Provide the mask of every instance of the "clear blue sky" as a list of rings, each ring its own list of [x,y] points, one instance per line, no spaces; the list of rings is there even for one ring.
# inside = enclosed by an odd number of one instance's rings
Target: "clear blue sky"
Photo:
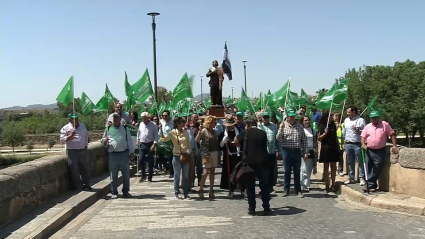
[[[151,18],[145,14],[153,10],[162,13],[157,19],[157,50],[158,84],[172,90],[185,72],[196,75],[194,94],[201,93],[200,76],[205,74],[214,59],[222,60],[223,43],[227,40],[234,78],[232,82],[225,80],[223,96],[229,96],[233,86],[235,97],[239,96],[244,82],[242,60],[247,60],[248,93],[256,95],[269,89],[274,93],[291,76],[291,89],[299,93],[301,88],[312,94],[319,88],[329,88],[337,77],[343,76],[347,69],[364,65],[390,64],[408,59],[416,61],[425,60],[423,13],[425,2],[420,0],[402,1],[295,1],[273,0],[264,1],[244,0],[189,1],[157,0],[153,1],[131,0],[122,1],[110,0],[2,0],[0,7],[1,60],[0,65],[0,108],[17,105],[24,106],[38,103],[45,104],[54,103],[59,92],[71,75],[75,76],[75,96],[81,96],[82,90],[96,103],[103,94],[106,82],[117,99],[124,100],[124,71],[127,71],[131,84],[140,78],[147,66],[153,80],[153,63]],[[204,76],[203,91],[209,91],[207,80]]]

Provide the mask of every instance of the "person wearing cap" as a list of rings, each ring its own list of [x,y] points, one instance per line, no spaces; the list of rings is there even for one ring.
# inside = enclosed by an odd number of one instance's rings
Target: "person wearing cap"
[[[242,112],[236,112],[236,123],[235,127],[237,127],[239,131],[240,132],[245,129],[245,124],[243,119],[244,115],[244,113]]]
[[[71,189],[76,190],[80,189],[87,190],[93,190],[89,184],[89,179],[90,165],[88,157],[88,153],[87,149],[88,145],[88,133],[86,128],[84,124],[79,122],[78,115],[71,113],[68,115],[69,123],[64,126],[60,131],[60,141],[62,144],[66,144],[67,162],[70,171],[71,181]]]
[[[123,113],[123,111],[122,104],[118,103],[117,103],[115,107],[115,112],[109,115],[108,119],[107,120],[106,125],[107,127],[112,125],[113,123],[113,115],[115,114],[119,114],[121,119],[121,124],[123,125],[128,124],[132,124],[132,122],[127,114]]]
[[[304,159],[308,159],[308,154],[306,151],[308,148],[308,142],[302,125],[295,122],[296,112],[292,109],[287,111],[287,116],[286,120],[282,122],[275,138],[279,141],[282,148],[282,157],[284,164],[284,169],[285,173],[284,178],[284,189],[283,196],[285,197],[289,195],[290,186],[291,178],[291,172],[293,169],[294,179],[294,185],[296,194],[301,198],[304,197],[301,190],[300,178],[301,160],[301,155]]]
[[[396,135],[394,131],[391,127],[389,123],[380,119],[380,115],[378,111],[373,111],[370,113],[371,123],[367,124],[363,130],[361,134],[361,138],[362,148],[366,150],[365,156],[366,162],[366,166],[368,170],[368,176],[367,185],[364,191],[370,190],[375,192],[377,188],[377,181],[379,178],[386,155],[386,142],[388,137],[391,137],[392,143],[392,154],[398,154],[399,150],[396,143]]]
[[[142,121],[139,126],[137,134],[137,146],[138,144],[140,149],[138,158],[139,157],[138,161],[142,172],[142,177],[140,178],[140,182],[146,181],[146,161],[148,164],[149,173],[148,176],[148,181],[152,183],[154,161],[153,154],[154,151],[158,142],[158,129],[156,125],[150,120],[149,116],[150,116],[148,112],[141,112]],[[147,154],[147,159],[146,157]]]
[[[118,196],[118,172],[121,171],[123,179],[123,188],[122,190],[124,198],[128,198],[132,197],[130,193],[130,181],[129,160],[133,160],[134,158],[135,145],[132,138],[131,134],[129,130],[126,126],[121,123],[121,115],[118,113],[113,113],[113,125],[107,127],[104,137],[102,139],[102,144],[108,148],[109,156],[109,167],[111,182],[111,190],[112,194],[111,199],[116,199]]]
[[[267,133],[267,146],[269,165],[270,166],[269,171],[269,182],[270,192],[273,193],[274,191],[273,187],[275,183],[277,180],[275,173],[275,166],[277,159],[277,153],[281,158],[280,151],[280,147],[279,143],[276,138],[277,133],[278,129],[276,125],[270,122],[270,115],[268,112],[264,112],[261,114],[262,122],[263,123],[259,123],[259,127],[257,127]]]

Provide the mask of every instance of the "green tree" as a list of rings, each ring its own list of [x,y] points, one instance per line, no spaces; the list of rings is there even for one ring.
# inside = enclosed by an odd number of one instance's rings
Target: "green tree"
[[[28,141],[26,145],[27,150],[30,152],[30,155],[33,149],[34,149],[34,145],[33,141]]]
[[[25,138],[24,133],[22,129],[17,123],[13,122],[11,122],[6,125],[3,131],[3,142],[8,145],[12,147],[14,153],[14,148],[22,144],[25,140]]]
[[[167,90],[166,88],[162,86],[158,86],[157,89],[158,100],[158,104],[159,104],[164,101],[164,102],[168,103],[168,102],[172,101],[173,97],[172,92]],[[150,99],[149,101],[152,103],[154,100],[154,94]]]

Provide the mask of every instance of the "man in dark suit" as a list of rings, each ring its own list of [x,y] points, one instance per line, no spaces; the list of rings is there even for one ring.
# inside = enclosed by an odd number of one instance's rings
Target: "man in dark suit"
[[[267,144],[267,134],[256,127],[256,123],[254,118],[250,118],[245,121],[246,128],[237,136],[237,142],[241,148],[241,150],[246,156],[245,161],[254,171],[259,181],[259,185],[261,190],[261,198],[264,211],[264,215],[269,215],[271,212],[269,201],[270,201],[269,178],[269,172]],[[246,185],[247,187],[248,204],[249,204],[248,214],[253,215],[255,214],[256,202],[255,195],[255,181]],[[244,149],[244,144],[246,144],[246,149]]]

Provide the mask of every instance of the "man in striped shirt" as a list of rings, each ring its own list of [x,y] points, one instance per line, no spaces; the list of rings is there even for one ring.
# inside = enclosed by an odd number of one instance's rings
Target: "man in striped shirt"
[[[286,120],[281,123],[279,130],[276,137],[280,144],[283,150],[283,155],[282,156],[284,163],[285,172],[284,181],[284,189],[283,196],[285,197],[289,195],[290,184],[291,178],[291,170],[293,170],[294,178],[294,183],[295,191],[299,198],[303,198],[304,197],[301,191],[300,179],[301,157],[304,157],[304,159],[308,159],[308,154],[304,151],[307,149],[308,145],[307,139],[302,125],[295,122],[296,111],[292,110],[288,110]]]

